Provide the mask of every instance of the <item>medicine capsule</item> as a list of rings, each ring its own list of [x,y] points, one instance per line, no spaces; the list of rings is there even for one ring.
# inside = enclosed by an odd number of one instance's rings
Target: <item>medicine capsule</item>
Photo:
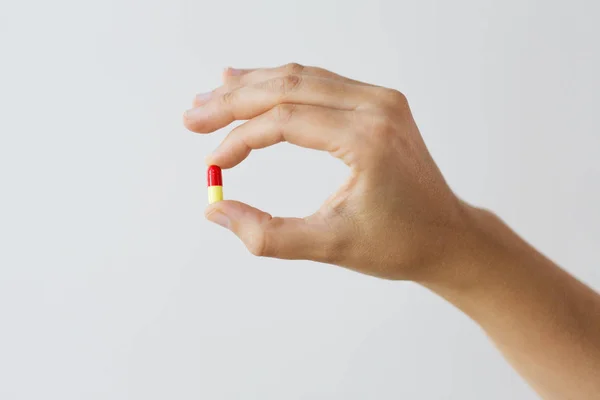
[[[215,165],[210,165],[207,171],[208,199],[209,204],[211,204],[223,200],[222,175],[221,168]]]

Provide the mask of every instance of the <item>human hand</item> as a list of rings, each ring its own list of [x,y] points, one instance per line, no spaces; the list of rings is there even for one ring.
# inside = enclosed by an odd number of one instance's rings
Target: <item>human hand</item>
[[[200,133],[210,133],[237,120],[248,120],[232,131],[206,162],[230,169],[243,161],[252,150],[267,147],[282,141],[313,149],[327,151],[347,164],[351,171],[349,180],[311,216],[304,218],[277,218],[240,202],[223,200],[207,207],[205,217],[234,231],[254,255],[291,259],[306,259],[339,265],[382,278],[414,280],[442,296],[467,314],[483,328],[521,375],[541,394],[550,398],[591,398],[598,393],[600,296],[532,248],[492,213],[469,206],[458,199],[449,188],[426,148],[404,96],[397,91],[353,81],[322,69],[289,64],[275,69],[226,70],[223,85],[209,94],[197,96],[194,108],[185,113],[185,124],[190,130]]]
[[[431,280],[446,274],[452,275],[453,262],[469,231],[468,207],[453,194],[431,157],[414,121],[405,96],[398,91],[354,81],[319,68],[288,64],[277,69],[228,70],[224,73],[224,84],[210,93],[197,96],[193,107],[184,114],[186,128],[198,133],[209,133],[226,126],[235,120],[248,120],[231,131],[221,144],[207,159],[207,164],[217,165],[225,169],[234,167],[246,158],[251,150],[263,148],[285,141],[303,147],[325,151],[342,160],[351,170],[349,180],[311,216],[303,218],[279,218],[237,201],[226,200],[210,205],[206,210],[207,219],[226,227],[236,234],[254,255],[290,259],[306,259],[339,265],[367,274],[389,279]]]

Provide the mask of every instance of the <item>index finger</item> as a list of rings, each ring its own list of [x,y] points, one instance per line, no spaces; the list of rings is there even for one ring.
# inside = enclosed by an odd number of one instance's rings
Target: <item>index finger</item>
[[[351,112],[322,107],[284,104],[276,107],[266,113],[252,119],[234,129],[221,144],[205,161],[210,165],[217,165],[223,168],[230,168],[236,166],[246,158],[252,150],[264,148],[285,141],[302,147],[330,152],[350,165],[352,158],[348,152],[343,150],[350,148],[349,144],[353,136],[350,128],[352,121]]]

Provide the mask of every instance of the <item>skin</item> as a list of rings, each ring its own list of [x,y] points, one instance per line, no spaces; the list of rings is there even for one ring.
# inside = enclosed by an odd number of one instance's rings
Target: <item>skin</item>
[[[471,206],[458,198],[448,186],[426,147],[404,95],[394,90],[358,82],[319,68],[289,64],[281,67],[246,70],[227,69],[223,75],[223,85],[209,93],[199,95],[184,116],[185,127],[197,133],[211,133],[237,120],[247,121],[234,129],[206,161],[225,169],[235,167],[253,151],[285,141],[299,146],[327,152],[343,161],[350,169],[350,179],[313,214],[304,218],[279,218],[240,202],[227,200],[210,205],[206,210],[206,218],[227,228],[237,235],[254,255],[284,259],[304,259],[333,264],[385,279],[415,281],[448,300],[481,326],[512,365],[544,399],[600,399],[600,296],[531,247],[491,212]]]

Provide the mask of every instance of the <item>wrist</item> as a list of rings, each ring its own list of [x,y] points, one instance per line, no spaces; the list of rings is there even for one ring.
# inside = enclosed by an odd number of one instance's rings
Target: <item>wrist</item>
[[[523,280],[529,280],[528,276],[535,275],[532,269],[536,259],[540,261],[544,258],[508,227],[503,221],[490,211],[464,204],[463,214],[463,229],[456,233],[449,248],[447,256],[431,278],[418,282],[461,308],[468,307],[467,303],[480,301],[482,297],[495,296],[502,299],[502,292],[513,290],[515,285],[524,284]]]

